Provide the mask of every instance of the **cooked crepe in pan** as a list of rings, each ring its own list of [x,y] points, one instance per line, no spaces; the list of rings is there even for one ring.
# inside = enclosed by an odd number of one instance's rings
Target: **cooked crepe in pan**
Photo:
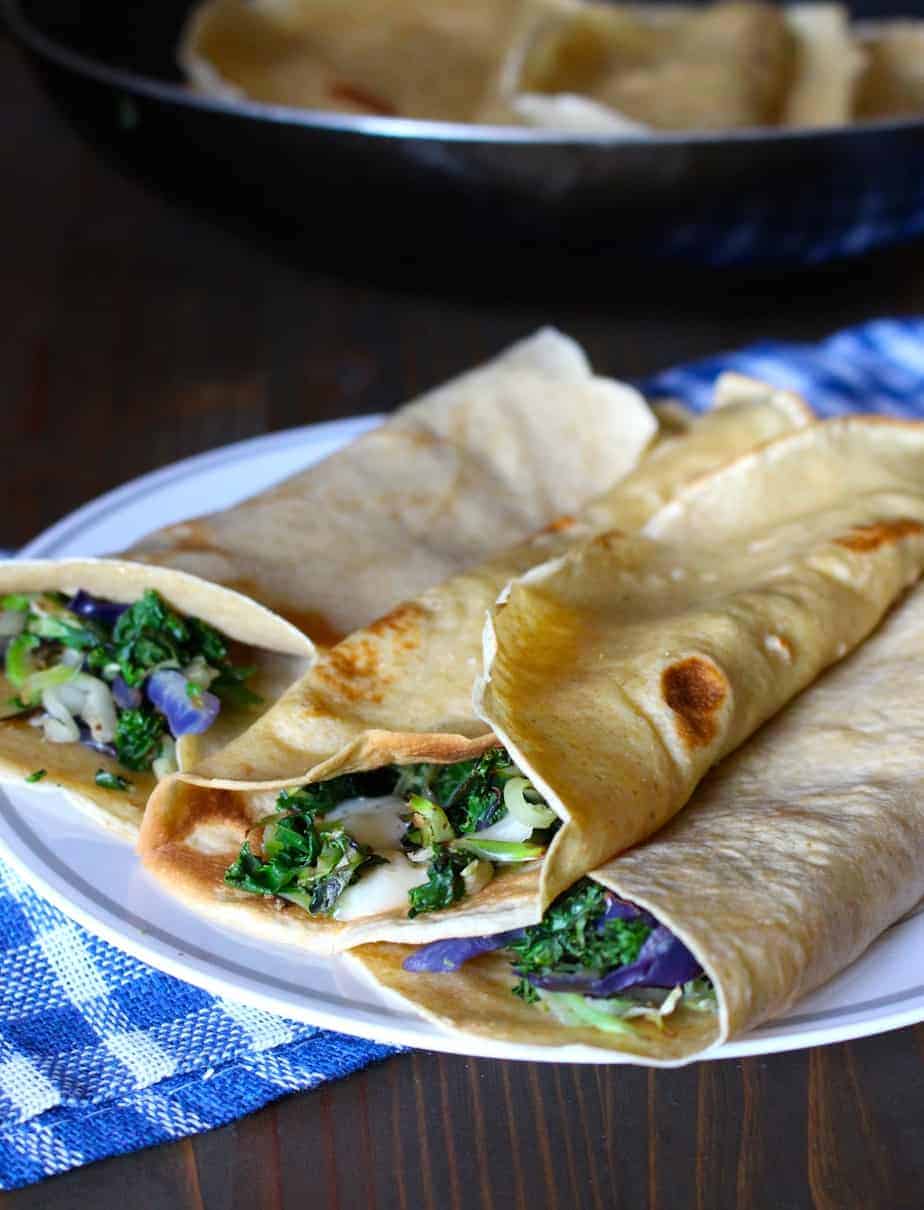
[[[209,913],[324,949],[350,944],[369,930],[403,935],[410,926],[421,937],[444,926],[438,916],[408,920],[407,909],[379,899],[375,906],[356,902],[356,922],[312,917],[297,909],[280,911],[281,902],[230,892],[222,880],[255,822],[272,812],[277,790],[309,783],[331,785],[329,778],[386,765],[470,760],[497,742],[472,711],[471,694],[479,664],[484,613],[510,578],[620,521],[635,530],[692,478],[760,442],[805,425],[810,416],[794,396],[731,375],[719,382],[719,407],[675,436],[664,436],[639,469],[576,518],[564,518],[547,533],[405,605],[321,656],[316,666],[244,738],[198,768],[189,780],[167,782],[152,799],[140,844],[146,864],[168,885]],[[504,902],[517,872],[507,872],[470,901],[477,913]],[[625,543],[633,561],[646,557],[652,544]],[[362,882],[369,892],[382,880],[381,873]],[[393,864],[397,873],[408,866],[399,852]]]
[[[859,86],[857,115],[864,119],[910,117],[924,112],[924,23],[919,20],[897,20],[871,23],[860,28],[860,42],[865,55],[866,65]]]
[[[779,120],[794,70],[795,40],[782,10],[772,4],[731,1],[702,8],[671,7],[662,11],[604,4],[567,5],[536,24],[519,52],[521,64],[512,82],[508,63],[506,87],[513,93],[515,110],[519,93],[533,98],[532,120],[554,126],[555,108],[537,109],[534,101],[540,97],[576,97],[645,127],[684,130],[708,130],[774,124]]]
[[[550,995],[531,1005],[510,994],[517,981],[509,953],[489,952],[448,973],[414,973],[402,964],[422,954],[402,945],[370,945],[351,952],[378,982],[454,1032],[552,1047],[591,1047],[660,1066],[686,1062],[780,1014],[854,961],[883,931],[913,909],[924,895],[924,814],[920,766],[924,740],[924,708],[913,688],[924,671],[924,593],[917,587],[856,653],[825,675],[704,780],[685,811],[653,839],[593,872],[593,880],[648,912],[680,941],[714,984],[715,999],[681,1000],[672,1013],[644,1015],[628,1001],[628,1016],[608,1016],[614,1001]],[[859,540],[887,547],[895,535],[884,529]]]
[[[179,58],[194,86],[207,93],[320,110],[472,122],[497,89],[497,78],[508,42],[514,37],[525,8],[540,7],[536,0],[468,0],[463,4],[448,0],[352,0],[348,6],[337,0],[209,0],[196,9],[183,34]]]

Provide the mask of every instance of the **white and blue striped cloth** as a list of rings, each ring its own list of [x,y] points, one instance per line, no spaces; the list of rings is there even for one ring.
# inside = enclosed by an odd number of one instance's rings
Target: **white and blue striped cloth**
[[[389,1048],[289,1021],[211,995],[153,970],[88,933],[31,891],[7,866],[0,862],[0,1189],[11,1189],[98,1159],[211,1129],[253,1111],[286,1093],[313,1088],[393,1053]],[[650,396],[676,396],[699,408],[707,405],[716,374],[729,368],[799,390],[823,416],[861,409],[909,417],[924,416],[924,320],[879,320],[838,334],[818,345],[763,344],[656,375],[640,385]]]

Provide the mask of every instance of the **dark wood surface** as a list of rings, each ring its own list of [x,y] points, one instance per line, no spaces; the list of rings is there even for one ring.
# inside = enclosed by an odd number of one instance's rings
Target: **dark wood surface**
[[[924,310],[924,248],[918,247],[806,275],[760,280],[718,276],[680,279],[665,269],[626,278],[617,265],[564,291],[550,267],[526,283],[483,275],[476,291],[447,275],[444,291],[414,291],[401,267],[367,282],[344,248],[341,275],[296,263],[283,247],[229,232],[225,223],[167,201],[112,171],[55,116],[10,46],[0,41],[1,416],[0,469],[4,483],[0,545],[16,546],[84,500],[149,469],[232,440],[315,420],[388,408],[548,321],[581,339],[601,370],[628,377],[759,338],[813,339],[835,327],[875,315]],[[90,1208],[94,1210],[311,1207],[419,1210],[579,1208],[641,1210],[918,1208],[924,1205],[924,1027],[818,1050],[696,1066],[673,1072],[474,1061],[422,1053],[399,1057],[315,1093],[292,1097],[212,1134],[100,1163],[0,1198],[2,1210]]]

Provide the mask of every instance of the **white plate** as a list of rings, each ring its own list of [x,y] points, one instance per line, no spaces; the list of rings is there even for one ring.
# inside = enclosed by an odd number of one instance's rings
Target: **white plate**
[[[387,1042],[436,1050],[521,1059],[587,1061],[579,1047],[550,1050],[490,1041],[462,1042],[410,1013],[353,971],[344,960],[314,958],[281,946],[259,945],[199,918],[163,894],[139,864],[129,845],[83,818],[53,789],[6,786],[0,792],[0,844],[9,860],[42,894],[93,932],[140,959],[203,988],[299,1020]],[[30,544],[22,553],[34,557],[97,554],[124,549],[158,523],[163,524],[226,506],[315,461],[377,422],[375,416],[312,426],[243,442],[185,461],[132,482],[73,513]],[[784,1017],[715,1052],[725,1057],[767,1053],[868,1035],[924,1020],[924,984],[920,973],[924,942],[924,916],[916,916],[891,929],[859,962]]]

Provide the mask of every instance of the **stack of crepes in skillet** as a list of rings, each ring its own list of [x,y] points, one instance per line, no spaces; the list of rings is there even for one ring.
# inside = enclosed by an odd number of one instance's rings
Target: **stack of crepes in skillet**
[[[0,775],[17,780],[44,772],[41,784],[61,786],[103,823],[136,837],[143,808],[164,766],[187,767],[246,728],[314,661],[316,649],[369,622],[400,600],[484,559],[577,508],[632,469],[657,432],[657,421],[636,390],[595,375],[578,344],[548,328],[404,407],[385,423],[283,484],[223,512],[163,529],[118,558],[0,562],[0,644],[7,649],[6,678],[0,677]],[[251,667],[243,692],[223,693],[217,718],[213,674],[224,667],[226,682]],[[150,696],[156,674],[172,732],[168,735]],[[203,690],[191,711],[185,689]],[[200,618],[218,634],[185,623]]]
[[[924,895],[924,810],[915,803],[917,747],[923,720],[906,691],[924,647],[919,594],[906,595],[924,569],[924,426],[859,417],[813,423],[794,397],[733,377],[720,380],[718,407],[660,442],[629,475],[571,519],[398,607],[329,650],[249,731],[191,771],[161,783],[148,805],[139,845],[146,867],[174,894],[226,924],[323,952],[346,948],[377,982],[454,1031],[556,1047],[598,1048],[650,1063],[681,1063],[774,1014],[842,968]],[[502,824],[536,818],[525,839],[498,839],[497,824],[460,826],[456,790],[484,768]],[[329,840],[355,826],[368,840],[361,875],[325,903],[313,893],[346,865],[321,869]],[[440,903],[415,896],[436,888],[439,862],[451,893]],[[574,953],[608,953],[608,969],[584,967]],[[429,864],[426,884],[401,846]],[[447,794],[439,770],[463,770]]]

